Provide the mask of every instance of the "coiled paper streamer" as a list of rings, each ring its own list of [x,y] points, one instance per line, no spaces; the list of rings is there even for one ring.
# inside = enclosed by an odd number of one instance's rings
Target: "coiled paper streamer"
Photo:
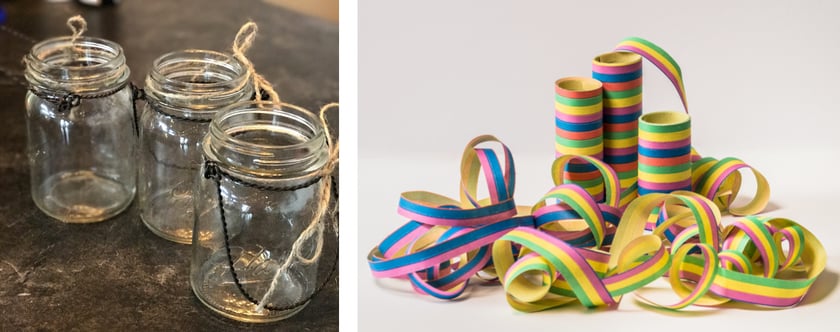
[[[403,193],[400,199],[398,213],[411,220],[386,238],[380,245],[372,249],[368,257],[368,262],[374,277],[408,278],[416,292],[444,299],[456,298],[465,290],[472,276],[490,265],[492,243],[508,231],[521,226],[533,227],[533,219],[524,208],[519,216],[513,197],[515,182],[514,164],[511,153],[504,144],[500,144],[503,151],[504,168],[495,150],[475,147],[486,142],[500,142],[493,136],[479,136],[468,144],[462,157],[460,201],[429,192],[417,191]],[[489,196],[480,200],[477,195],[480,173],[484,174]]]
[[[528,312],[548,309],[577,301],[588,307],[617,305],[622,295],[635,292],[640,301],[662,308],[679,309],[693,304],[717,305],[731,300],[780,307],[798,304],[825,267],[825,251],[817,239],[803,227],[787,218],[747,217],[726,227],[720,226],[721,214],[715,202],[699,194],[687,191],[676,191],[670,194],[653,193],[637,197],[621,214],[618,197],[620,192],[619,176],[605,163],[588,156],[563,155],[551,166],[554,183],[562,181],[567,164],[573,159],[584,160],[597,168],[605,184],[605,203],[598,203],[577,184],[562,183],[551,189],[530,211],[513,203],[514,169],[512,154],[502,143],[504,167],[495,150],[476,147],[484,142],[498,141],[491,136],[481,136],[467,144],[461,164],[461,201],[426,192],[407,192],[401,196],[399,213],[411,219],[370,252],[368,262],[375,277],[407,278],[417,292],[445,299],[454,299],[464,292],[472,276],[481,271],[490,277],[497,276],[505,291],[508,303],[515,309]],[[661,304],[644,297],[644,286],[665,275],[679,299],[675,303]],[[490,198],[476,198],[480,172],[484,174]],[[733,161],[713,161],[722,169],[745,167]],[[645,225],[659,219],[651,233],[645,233]],[[711,168],[700,173],[714,174]]]
[[[599,247],[610,244],[622,212],[619,207],[620,189],[618,177],[612,169],[607,165],[598,159],[586,156],[564,155],[556,159],[552,166],[552,177],[556,186],[543,196],[538,203],[533,206],[531,210],[535,220],[535,226],[560,239],[576,247]],[[595,198],[576,184],[563,182],[568,165],[574,161],[584,162],[595,168],[598,175],[602,177],[606,193],[604,202],[597,202]]]
[[[610,52],[594,57],[592,65],[592,77],[603,83],[603,96],[604,155],[603,160],[617,172],[620,180],[622,192],[621,204],[624,206],[637,196],[637,169],[638,119],[642,112],[642,56],[629,52]]]
[[[769,201],[769,185],[761,173],[738,159],[730,158],[724,159],[714,172],[708,173],[712,164],[707,160],[697,164],[702,159],[700,155],[692,149],[691,159],[693,163],[692,168],[692,190],[713,200],[719,208],[734,215],[740,216],[759,213],[764,209]],[[681,68],[671,55],[662,48],[647,40],[636,37],[630,37],[623,40],[615,47],[616,51],[632,52],[643,57],[656,66],[671,82],[680,97],[684,109],[688,112],[686,93]],[[731,205],[737,196],[740,185],[740,175],[737,171],[743,168],[751,168],[756,178],[757,190],[753,200],[744,206],[732,208]],[[610,129],[605,120],[605,135]],[[608,151],[606,147],[608,143],[605,137],[605,158]],[[604,89],[606,94],[607,85],[605,84]],[[702,178],[702,185],[699,183]],[[605,115],[607,110],[605,105]]]
[[[662,193],[668,193],[678,190],[691,190],[692,186],[691,175],[692,165],[690,156],[691,148],[691,127],[690,118],[687,114],[680,112],[655,112],[642,115],[639,121],[639,145],[638,150],[639,156],[638,189],[640,195],[657,192]]]
[[[388,237],[368,255],[373,276],[408,278],[417,292],[447,299],[455,298],[464,291],[471,275],[479,271],[498,278],[505,290],[508,303],[517,310],[529,312],[542,310],[577,301],[588,307],[616,305],[623,295],[633,292],[641,301],[657,307],[679,309],[694,304],[709,306],[721,304],[732,300],[784,308],[799,303],[826,265],[825,249],[813,234],[790,219],[749,216],[723,228],[720,223],[722,209],[734,215],[757,213],[764,209],[769,199],[769,186],[762,174],[752,168],[758,187],[754,200],[740,207],[732,206],[741,184],[740,170],[749,166],[736,158],[702,158],[693,148],[689,148],[688,157],[691,163],[691,192],[678,190],[668,194],[652,193],[635,198],[635,183],[625,189],[619,172],[597,158],[564,154],[552,165],[552,176],[555,186],[532,208],[514,206],[512,198],[514,178],[513,160],[509,150],[503,145],[506,166],[502,167],[493,150],[473,148],[483,142],[497,140],[491,136],[482,136],[467,145],[462,162],[462,193],[460,202],[427,192],[406,192],[400,202],[400,214],[413,219]],[[628,38],[615,49],[637,53],[654,63],[674,84],[687,111],[687,106],[680,68],[664,50],[643,39]],[[604,201],[597,201],[579,185],[565,180],[572,159],[593,165],[604,183]],[[644,297],[644,285],[665,275],[679,299],[674,304],[659,304]],[[483,170],[491,198],[475,199],[479,172]],[[492,260],[486,256],[492,248]]]
[[[563,155],[583,155],[599,159],[603,159],[603,140],[602,83],[591,78],[575,77],[568,77],[557,80],[555,86],[555,156],[559,157]],[[571,183],[577,184],[584,188],[598,201],[603,200],[604,191],[600,173],[596,167],[586,162],[578,160],[573,160],[568,164],[565,178]]]
[[[719,160],[710,157],[700,158],[698,154],[692,165],[692,190],[714,201],[721,210],[737,216],[742,216],[760,213],[769,204],[770,190],[769,184],[763,174],[737,158],[726,158]],[[740,190],[741,178],[740,169],[751,169],[756,181],[756,191],[752,200],[741,206],[732,206]]]

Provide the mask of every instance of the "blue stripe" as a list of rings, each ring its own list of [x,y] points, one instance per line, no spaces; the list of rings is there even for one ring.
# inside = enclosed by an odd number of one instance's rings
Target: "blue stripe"
[[[421,226],[422,224],[418,222],[414,221],[410,221],[402,226],[382,241],[379,247],[380,252],[384,253],[391,249],[398,241],[407,235]]]
[[[610,124],[618,124],[631,122],[637,120],[641,116],[642,112],[640,109],[639,111],[627,114],[619,115],[613,115],[604,113],[603,122]]]
[[[491,176],[494,180],[495,184],[495,191],[500,201],[506,200],[510,198],[505,187],[505,182],[503,173],[501,167],[500,163],[494,151],[490,149],[475,149],[477,150],[481,150],[485,155],[490,168],[492,172]]]
[[[603,161],[608,164],[622,164],[627,163],[634,162],[638,160],[638,154],[634,153],[623,155],[616,155],[618,156],[608,155],[605,152],[604,156]]]
[[[399,206],[408,211],[424,216],[453,220],[459,220],[490,216],[495,215],[516,209],[515,203],[512,199],[497,204],[471,209],[445,208],[435,207],[431,207],[415,203],[401,196]]]
[[[487,249],[491,246],[482,246],[477,253],[477,255],[465,265],[459,268],[454,272],[440,279],[427,281],[431,286],[435,287],[439,287],[446,284],[454,281],[468,273],[470,269],[478,265],[479,262],[486,256],[490,254],[490,251]]]
[[[651,193],[670,193],[673,191],[668,190],[653,190],[645,188],[640,186],[638,190],[639,195],[643,195]],[[689,191],[691,190],[691,186],[689,183],[689,185],[679,188],[672,190],[674,191],[679,190],[684,190]]]
[[[680,156],[689,156],[691,148],[690,144],[682,147],[675,148],[671,149],[655,149],[644,147],[639,144],[638,151],[639,155],[643,155],[648,157],[659,158],[668,158]]]
[[[566,165],[565,170],[568,172],[581,173],[594,171],[599,169],[594,165],[589,163],[581,164],[571,162]],[[574,159],[572,160],[576,160],[578,159]]]
[[[594,130],[602,127],[602,121],[598,120],[586,123],[575,123],[567,122],[555,117],[555,123],[556,127],[566,131],[579,132],[585,132]]]
[[[636,71],[627,73],[619,74],[608,74],[600,73],[593,71],[592,74],[592,78],[596,79],[602,82],[614,83],[631,81],[640,78],[642,75],[642,69]]]
[[[508,194],[512,197],[514,196],[515,184],[515,170],[514,159],[511,153],[507,147],[503,146],[505,151],[506,157],[506,167],[509,173],[509,178],[510,178],[508,186]]]
[[[492,234],[522,226],[529,227],[534,227],[534,221],[532,216],[525,216],[508,219],[497,223],[491,224],[478,228],[471,232],[427,248],[418,252],[388,260],[368,262],[372,271],[387,271],[420,262],[465,246],[471,243],[482,240]],[[455,251],[458,254],[463,253]]]

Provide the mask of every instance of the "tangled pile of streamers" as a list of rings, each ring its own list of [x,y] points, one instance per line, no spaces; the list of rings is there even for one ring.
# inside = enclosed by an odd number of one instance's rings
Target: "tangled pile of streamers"
[[[461,162],[460,200],[424,191],[405,192],[400,196],[398,213],[409,220],[372,249],[367,259],[374,278],[407,278],[416,292],[444,299],[455,299],[464,293],[473,278],[496,281],[504,288],[508,303],[517,310],[527,312],[540,311],[577,302],[588,308],[617,305],[623,295],[633,293],[640,301],[654,307],[680,309],[692,305],[713,306],[732,301],[785,308],[799,303],[825,267],[827,254],[815,235],[793,220],[754,215],[763,211],[769,200],[769,185],[762,174],[739,159],[701,157],[690,145],[688,117],[651,113],[652,128],[648,130],[641,112],[641,64],[633,56],[649,60],[671,80],[688,112],[681,70],[672,57],[654,43],[638,38],[627,38],[615,48],[617,54],[597,56],[593,65],[593,78],[569,85],[558,79],[556,105],[558,135],[572,133],[555,141],[556,157],[551,169],[554,186],[534,206],[520,206],[514,202],[515,168],[511,150],[494,136],[479,136],[467,144]],[[644,297],[638,290],[661,278],[666,278],[678,299],[675,303],[660,303]],[[742,169],[750,169],[756,180],[756,193],[748,203],[737,207],[733,204],[740,191]],[[489,197],[477,197],[482,175]],[[726,214],[741,218],[725,226],[720,221]],[[633,171],[617,171],[612,162],[622,167],[634,164]],[[582,93],[565,93],[563,87],[574,87]],[[676,123],[662,125],[661,118]]]

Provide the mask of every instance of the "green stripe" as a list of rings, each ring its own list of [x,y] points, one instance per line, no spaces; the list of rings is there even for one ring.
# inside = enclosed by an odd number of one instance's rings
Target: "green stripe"
[[[639,163],[638,166],[639,171],[643,171],[648,173],[659,174],[668,174],[682,172],[691,169],[691,163],[686,163],[673,166],[652,166],[641,163]]]
[[[602,96],[598,95],[594,97],[578,99],[576,98],[569,98],[556,94],[555,95],[555,100],[559,103],[568,106],[588,106],[595,105],[602,102]]]
[[[646,122],[640,117],[639,124],[639,130],[654,133],[672,133],[682,131],[691,128],[690,118],[688,121],[681,123],[664,125],[658,124],[651,124]]]
[[[599,176],[598,178],[590,180],[578,180],[570,181],[569,183],[577,184],[578,185],[585,189],[588,188],[603,184],[603,179]]]
[[[603,140],[601,137],[598,137],[590,139],[583,140],[567,139],[560,136],[555,136],[555,142],[563,146],[579,148],[583,148],[595,146],[602,144]]]
[[[633,170],[632,170],[624,172],[617,172],[617,174],[620,180],[630,178],[638,176],[636,175],[638,174],[636,169],[635,169]]]
[[[625,287],[613,290],[610,291],[610,295],[617,296],[629,293],[643,287],[664,275],[669,268],[669,264],[664,264],[662,268],[649,276],[640,280],[639,282],[633,283]]]
[[[506,235],[501,239],[517,242],[526,247],[527,247],[540,254],[546,259],[551,262],[554,267],[563,275],[575,294],[582,304],[588,307],[594,306],[593,301],[589,298],[578,280],[574,278],[572,271],[568,269],[565,263],[555,256],[550,254],[547,250],[526,239],[513,235]]]
[[[604,90],[603,95],[604,93],[604,98],[615,99],[619,99],[631,97],[638,95],[642,93],[642,86],[640,86],[635,88],[627,90],[619,91],[610,91]]]
[[[669,62],[673,65],[680,76],[682,75],[680,66],[678,64],[665,50],[656,45],[651,42],[641,38],[635,37],[630,37],[624,40],[632,40],[648,46],[659,54],[660,54]]]

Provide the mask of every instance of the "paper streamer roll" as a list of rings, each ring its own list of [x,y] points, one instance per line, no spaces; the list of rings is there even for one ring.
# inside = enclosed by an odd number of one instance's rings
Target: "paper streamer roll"
[[[582,155],[599,159],[603,159],[603,140],[602,83],[596,79],[581,77],[569,77],[560,79],[555,82],[555,156],[560,157],[566,155]],[[604,191],[601,174],[595,166],[576,158],[567,167],[565,175],[565,183],[573,183],[582,187],[598,201],[603,201]]]
[[[638,149],[639,161],[638,184],[639,195],[644,195],[650,193],[668,193],[678,190],[691,190],[691,126],[689,114],[678,112],[666,111],[664,112],[655,112],[643,115],[639,121],[639,145]]]
[[[721,210],[737,216],[756,214],[762,212],[769,202],[770,192],[769,184],[763,174],[737,158],[724,158],[720,160],[709,157],[700,158],[699,154],[692,153],[692,191],[711,199]],[[752,199],[746,204],[739,206],[733,206],[733,202],[740,192],[741,176],[739,169],[750,168],[756,180],[756,192]]]
[[[603,160],[618,172],[622,190],[621,206],[625,206],[638,195],[636,189],[638,162],[637,150],[638,140],[638,119],[642,112],[642,57],[637,54],[623,51],[601,54],[593,59],[592,68],[592,77],[603,82],[603,97],[604,155]]]

